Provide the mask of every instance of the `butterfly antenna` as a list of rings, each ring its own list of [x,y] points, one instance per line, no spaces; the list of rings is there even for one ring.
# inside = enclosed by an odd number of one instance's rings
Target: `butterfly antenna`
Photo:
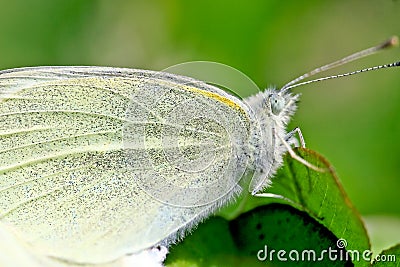
[[[295,84],[285,88],[284,92],[290,89],[300,86],[316,82],[332,79],[345,77],[361,73],[381,69],[396,67],[400,67],[400,61],[398,61],[393,63],[381,65],[376,66],[358,70],[346,73],[340,74],[324,77]]]
[[[394,36],[378,45],[355,53],[336,61],[331,63],[315,69],[302,75],[286,84],[279,90],[283,93],[287,91],[292,88],[302,85],[307,84],[314,82],[337,78],[344,77],[369,71],[386,68],[395,67],[399,67],[399,62],[377,66],[342,74],[330,76],[301,83],[299,82],[307,78],[322,72],[326,71],[353,61],[376,53],[382,50],[393,47],[398,45],[398,36]]]

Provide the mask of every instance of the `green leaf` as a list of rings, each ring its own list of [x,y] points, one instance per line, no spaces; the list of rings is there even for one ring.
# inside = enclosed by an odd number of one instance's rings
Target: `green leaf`
[[[212,218],[205,223],[200,225],[196,231],[177,246],[171,248],[171,252],[167,259],[167,266],[183,267],[192,266],[267,266],[275,266],[318,266],[352,266],[351,261],[345,258],[345,251],[336,247],[336,237],[328,230],[307,214],[288,205],[278,204],[268,204],[254,209],[241,215],[232,221],[228,221],[218,217]]]
[[[170,267],[221,266],[235,266],[237,250],[229,231],[229,222],[223,218],[217,217],[212,217],[204,223],[199,225],[197,229],[193,233],[188,235],[180,244],[171,247],[165,263]]]
[[[271,263],[275,266],[352,266],[350,258],[346,260],[345,249],[340,249],[336,246],[337,238],[327,229],[312,218],[306,213],[298,210],[288,205],[278,204],[268,204],[270,205],[261,206],[240,216],[231,222],[231,233],[241,255],[245,255],[262,264]]]
[[[384,267],[388,266],[393,267],[399,267],[400,265],[400,244],[398,244],[388,249],[383,251],[377,256],[375,258],[372,265],[374,267]]]
[[[287,201],[278,198],[266,199],[252,197],[248,199],[244,209],[250,209],[256,206],[272,202],[285,203],[306,212],[312,217],[332,232],[338,239],[341,238],[347,241],[347,250],[356,250],[361,252],[370,249],[370,243],[363,223],[360,216],[343,189],[338,178],[329,162],[320,155],[313,151],[306,149],[296,149],[296,153],[309,162],[320,168],[325,168],[327,172],[318,172],[310,169],[287,155],[285,159],[283,167],[279,170],[273,181],[272,187],[264,192],[277,195],[284,197]],[[355,265],[364,266],[363,262]]]
[[[226,231],[227,226],[212,230],[211,221],[199,226],[199,229],[185,239],[184,242],[175,247],[171,248],[171,253],[167,258],[168,266],[226,266],[228,261],[233,258],[238,267],[250,262],[249,266],[266,266],[266,262],[257,260],[257,252],[266,245],[272,249],[284,249],[288,252],[292,249],[300,250],[305,249],[314,249],[318,251],[330,248],[337,249],[337,242],[339,238],[344,239],[346,244],[346,250],[355,253],[354,266],[369,266],[370,263],[361,259],[357,259],[357,252],[360,258],[363,251],[370,249],[368,237],[359,215],[346,195],[332,167],[323,157],[312,151],[305,149],[297,149],[296,153],[314,165],[329,170],[325,172],[317,172],[310,169],[286,155],[284,164],[273,180],[273,186],[264,192],[276,197],[266,197],[252,196],[245,192],[235,205],[226,208],[218,214],[229,221],[229,235]],[[208,242],[200,242],[206,238],[196,236],[201,234],[210,236]],[[211,243],[215,246],[225,248],[220,250],[210,249]],[[193,248],[194,244],[196,248],[196,253],[190,251],[189,247]],[[343,262],[336,261],[337,266],[343,266]],[[200,230],[205,226],[209,230]],[[207,265],[202,265],[206,258]],[[187,265],[179,265],[178,262],[183,263]],[[193,239],[197,241],[189,241]]]

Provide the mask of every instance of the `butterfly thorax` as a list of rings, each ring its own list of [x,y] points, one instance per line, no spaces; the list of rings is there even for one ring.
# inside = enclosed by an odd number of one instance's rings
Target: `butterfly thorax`
[[[255,170],[251,181],[249,190],[250,192],[257,191],[268,186],[271,178],[282,164],[282,159],[283,155],[287,150],[282,141],[287,138],[287,132],[286,127],[291,117],[294,113],[297,107],[297,102],[299,95],[294,95],[290,93],[282,93],[274,88],[270,88],[253,96],[246,98],[245,101],[250,107],[254,115],[253,129],[254,133],[250,142],[251,167]]]

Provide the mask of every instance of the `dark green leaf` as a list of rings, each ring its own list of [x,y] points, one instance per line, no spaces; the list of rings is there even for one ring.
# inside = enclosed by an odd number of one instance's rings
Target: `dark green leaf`
[[[383,251],[377,256],[375,258],[372,265],[374,267],[399,267],[400,265],[400,244],[398,244],[388,249]]]
[[[254,197],[245,192],[235,205],[228,207],[218,214],[228,220],[212,219],[203,224],[180,244],[171,248],[171,252],[167,259],[168,266],[242,266],[269,266],[266,261],[257,260],[257,254],[266,245],[274,250],[284,249],[288,254],[292,248],[300,252],[304,249],[315,249],[317,259],[322,249],[337,249],[337,242],[339,238],[344,239],[346,243],[345,248],[361,255],[363,251],[370,249],[368,237],[359,215],[346,195],[331,165],[319,155],[312,151],[305,149],[299,149],[295,152],[314,165],[329,170],[325,172],[318,172],[311,170],[290,157],[286,156],[284,165],[273,179],[273,186],[264,192],[282,197]],[[348,266],[351,262],[332,261],[328,263],[323,262],[321,266]],[[361,260],[354,260],[354,266],[368,266],[369,262]],[[312,265],[316,262],[295,262],[304,266]],[[344,253],[337,252],[339,257],[346,260]],[[230,219],[230,233],[227,226]],[[282,264],[282,261],[277,261],[273,264]]]
[[[363,223],[358,212],[352,204],[341,185],[339,179],[333,170],[333,167],[320,155],[313,151],[306,149],[296,149],[296,153],[309,162],[318,167],[327,169],[326,173],[314,171],[288,156],[285,157],[284,165],[273,179],[272,187],[264,192],[282,196],[290,201],[283,201],[282,199],[272,198],[248,197],[244,209],[248,210],[256,206],[262,205],[266,203],[285,203],[305,212],[323,225],[338,238],[346,239],[347,245],[346,250],[356,250],[361,253],[365,250],[370,250],[369,240]],[[355,262],[356,266],[364,266],[365,262],[359,263]]]

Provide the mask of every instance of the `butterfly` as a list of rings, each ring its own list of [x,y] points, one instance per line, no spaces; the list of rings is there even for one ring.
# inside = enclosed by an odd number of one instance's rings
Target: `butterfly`
[[[271,178],[282,164],[282,157],[287,152],[311,168],[318,169],[295,154],[291,147],[298,142],[294,135],[299,135],[301,146],[305,144],[299,127],[287,132],[286,127],[297,106],[299,96],[289,89],[305,83],[298,82],[311,75],[302,75],[279,90],[271,88],[244,99],[240,99],[213,85],[194,79],[165,72],[105,67],[33,67],[0,71],[0,221],[12,227],[18,236],[44,255],[76,263],[103,263],[159,245],[169,246],[205,218],[240,194],[245,186],[251,194],[255,195],[271,184]],[[324,66],[311,74],[336,66],[373,52],[365,50],[337,63]],[[378,67],[399,67],[399,62]],[[331,78],[345,76],[365,71],[358,72],[326,77]]]

